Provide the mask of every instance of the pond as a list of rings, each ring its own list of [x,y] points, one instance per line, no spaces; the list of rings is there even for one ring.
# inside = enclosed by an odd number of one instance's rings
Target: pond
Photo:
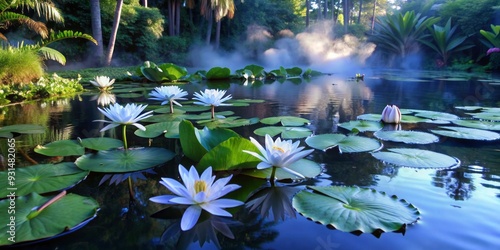
[[[357,136],[378,140],[383,146],[379,151],[395,148],[413,148],[444,154],[456,160],[459,164],[450,168],[425,168],[400,166],[375,158],[373,152],[340,153],[338,147],[325,150],[316,150],[305,158],[318,164],[324,170],[319,176],[299,182],[280,182],[278,187],[270,188],[267,181],[241,175],[235,170],[232,182],[240,184],[252,201],[243,206],[227,209],[234,217],[205,216],[191,231],[181,231],[179,225],[179,210],[163,211],[167,206],[149,201],[150,197],[166,194],[168,190],[158,183],[161,177],[178,178],[178,163],[188,167],[196,163],[178,155],[166,163],[135,176],[133,187],[134,198],[130,198],[128,182],[123,176],[102,181],[106,173],[90,172],[87,178],[66,191],[79,195],[92,197],[99,205],[98,215],[81,228],[63,236],[27,246],[31,249],[161,249],[369,249],[487,249],[498,246],[500,218],[497,211],[500,206],[500,140],[481,140],[463,139],[437,134],[438,142],[426,144],[409,144],[378,139],[373,131],[361,131],[357,128]],[[190,95],[207,87],[225,89],[236,100],[261,100],[241,105],[218,107],[216,112],[231,112],[243,119],[288,116],[300,117],[310,121],[301,128],[309,129],[314,136],[333,133],[350,134],[345,125],[360,118],[376,119],[387,104],[394,104],[408,112],[435,111],[437,117],[428,118],[427,122],[403,122],[399,129],[432,133],[444,126],[460,127],[446,115],[469,118],[487,108],[500,107],[500,80],[490,75],[476,75],[463,73],[411,71],[367,72],[363,80],[358,81],[350,76],[333,74],[305,79],[297,79],[278,82],[205,82],[180,85]],[[308,190],[306,186],[340,186],[369,188],[412,204],[419,210],[418,220],[407,225],[402,232],[366,233],[341,231],[306,218],[292,206],[292,198],[300,191]],[[35,145],[43,145],[53,141],[104,136],[121,139],[121,129],[99,132],[106,124],[92,121],[105,118],[98,110],[97,92],[90,92],[69,99],[51,100],[3,107],[3,126],[15,124],[40,124],[47,128],[44,134],[29,134],[16,137],[16,168],[40,163],[73,162],[77,157],[48,157],[34,152]],[[148,110],[161,108],[158,102],[147,100],[147,94],[157,85],[140,83],[119,83],[112,91],[120,105],[131,102],[149,104]],[[151,139],[135,136],[134,129],[128,128],[128,145],[135,147],[159,147],[180,153],[179,139],[160,136]],[[244,138],[252,137],[263,143],[265,137],[254,134],[255,130],[269,125],[257,123],[232,129]],[[499,110],[490,109],[488,121],[499,122]],[[1,139],[2,156],[7,158],[7,139]],[[489,123],[492,131],[499,130],[499,123]],[[303,138],[299,138],[302,145],[310,149]],[[8,169],[4,163],[2,171]],[[195,126],[202,128],[193,120]]]

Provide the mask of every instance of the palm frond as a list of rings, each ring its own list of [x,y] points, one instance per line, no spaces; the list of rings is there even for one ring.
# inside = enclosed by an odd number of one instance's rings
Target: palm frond
[[[17,5],[23,8],[32,9],[36,12],[38,16],[42,17],[42,16],[47,20],[49,20],[61,23],[64,22],[64,18],[59,10],[52,2],[44,0],[18,0]]]
[[[58,62],[63,65],[65,65],[66,61],[66,59],[64,55],[62,53],[55,49],[48,47],[41,47],[37,51],[43,60],[53,60]]]
[[[40,45],[42,46],[40,47],[46,46],[49,44],[62,40],[72,38],[82,38],[90,41],[97,45],[97,42],[91,35],[85,34],[81,32],[69,30],[63,30],[65,31],[60,31],[56,33],[52,31],[48,39],[42,41]]]

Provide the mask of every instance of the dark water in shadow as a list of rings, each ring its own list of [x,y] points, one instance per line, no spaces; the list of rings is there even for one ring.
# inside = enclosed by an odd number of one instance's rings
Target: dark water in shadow
[[[103,174],[91,173],[87,179],[69,191],[95,198],[101,206],[98,216],[83,228],[71,234],[56,239],[30,246],[30,249],[215,249],[219,246],[225,249],[418,249],[491,249],[498,245],[500,218],[497,211],[500,206],[500,141],[480,142],[440,137],[440,142],[416,147],[450,155],[462,161],[459,168],[447,170],[415,169],[386,165],[367,153],[340,154],[332,150],[324,152],[316,150],[307,158],[321,164],[326,171],[315,179],[273,191],[276,197],[291,197],[307,185],[354,185],[373,188],[406,200],[417,207],[421,214],[419,222],[408,226],[405,233],[384,233],[379,237],[369,234],[356,235],[331,229],[311,221],[286,207],[272,211],[247,208],[234,209],[234,218],[224,219],[213,217],[197,225],[195,230],[181,233],[176,219],[157,219],[150,216],[166,206],[148,202],[149,197],[166,193],[166,189],[157,183],[160,177],[176,177],[178,159],[153,170],[158,174],[144,174],[148,178],[135,183],[136,201],[131,204],[126,183],[98,186]],[[234,99],[263,99],[265,103],[256,103],[246,107],[227,107],[219,110],[231,110],[243,118],[279,116],[298,116],[311,120],[309,127],[315,134],[340,132],[348,133],[339,123],[355,120],[358,115],[372,113],[379,114],[387,104],[395,104],[404,109],[420,109],[452,113],[462,117],[467,115],[455,106],[475,106],[500,107],[500,81],[484,76],[461,76],[432,72],[384,72],[367,75],[364,81],[357,82],[346,76],[330,75],[297,82],[288,81],[269,83],[209,83],[210,87],[225,87]],[[38,162],[51,160],[32,152],[35,145],[57,140],[100,136],[99,129],[104,126],[92,120],[102,119],[91,93],[64,100],[39,102],[3,108],[4,118],[3,125],[26,123],[41,124],[48,127],[46,134],[17,137],[19,149]],[[119,103],[143,101],[155,105],[144,97],[153,88],[151,84],[138,92],[143,97],[118,96]],[[245,137],[256,137],[252,132],[263,124],[257,124],[233,129]],[[175,150],[175,139],[157,138],[150,143]],[[181,87],[191,95],[207,87],[205,83],[193,83]],[[427,131],[439,125],[403,124],[403,129]],[[129,134],[130,145],[148,145],[149,140],[136,138]],[[384,142],[385,148],[406,146],[402,144]],[[120,137],[118,132],[106,132],[106,136]],[[368,132],[361,135],[373,137],[373,133]],[[247,184],[258,188],[261,183]],[[19,156],[21,166],[25,158]],[[126,83],[136,87],[140,84]],[[234,239],[225,237],[232,234]]]

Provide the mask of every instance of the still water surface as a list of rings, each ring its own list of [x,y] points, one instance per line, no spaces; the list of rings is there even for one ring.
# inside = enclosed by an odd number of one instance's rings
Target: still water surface
[[[144,174],[148,178],[135,182],[136,202],[130,202],[126,181],[117,185],[106,183],[98,185],[104,174],[92,173],[87,178],[69,191],[95,198],[101,207],[97,217],[80,230],[65,236],[30,246],[30,249],[214,249],[220,247],[226,249],[482,249],[493,249],[500,246],[500,218],[498,211],[500,204],[500,141],[480,142],[440,137],[440,142],[416,147],[449,155],[462,161],[460,167],[448,170],[416,169],[386,165],[367,153],[340,154],[334,150],[322,151],[316,150],[307,158],[321,164],[325,172],[315,179],[273,190],[282,198],[283,209],[265,210],[248,206],[232,210],[235,219],[210,218],[191,231],[180,233],[178,220],[153,218],[152,215],[165,207],[148,201],[149,197],[167,193],[166,189],[158,183],[160,177],[176,177],[180,158],[154,169],[157,174]],[[289,81],[269,83],[229,83],[221,84],[211,83],[208,87],[223,87],[236,99],[260,99],[266,101],[245,107],[224,108],[243,118],[279,116],[298,116],[311,120],[309,127],[315,134],[334,133],[349,133],[339,123],[355,120],[358,115],[371,113],[380,114],[386,104],[395,104],[404,109],[420,109],[452,113],[464,117],[464,111],[453,108],[458,106],[500,107],[500,81],[489,76],[465,76],[455,79],[453,74],[430,72],[385,72],[367,74],[364,81],[356,82],[347,76],[331,75],[295,82]],[[285,206],[296,192],[304,189],[306,185],[341,185],[367,187],[404,199],[416,206],[421,214],[419,221],[408,226],[405,233],[384,233],[379,237],[369,234],[356,235],[331,229],[307,219]],[[18,140],[20,149],[33,159],[41,162],[49,160],[32,152],[33,146],[56,140],[102,136],[98,131],[104,125],[91,121],[103,118],[97,110],[98,105],[91,94],[84,94],[78,97],[56,101],[46,101],[3,108],[5,118],[2,125],[28,123],[47,125],[48,129],[45,135],[22,136]],[[143,102],[154,104],[143,97],[153,88],[150,84],[138,95],[117,95],[118,103]],[[181,87],[191,95],[207,87],[206,83],[192,83]],[[252,132],[263,124],[234,129],[243,136],[259,138]],[[175,139],[157,138],[150,143],[175,149]],[[436,126],[417,124],[403,124],[403,129],[427,131]],[[148,140],[135,138],[130,134],[131,145],[147,146]],[[411,147],[396,143],[384,142],[384,147]],[[373,133],[368,132],[361,135],[373,137]],[[120,136],[106,132],[106,136]]]

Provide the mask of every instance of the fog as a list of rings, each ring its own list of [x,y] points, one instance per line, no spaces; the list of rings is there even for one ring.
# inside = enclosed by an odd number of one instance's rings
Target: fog
[[[263,66],[268,70],[282,67],[290,67],[294,66],[311,68],[326,73],[346,73],[350,74],[366,67],[366,61],[375,49],[375,45],[363,42],[351,35],[347,35],[340,37],[335,37],[333,33],[333,22],[325,21],[315,24],[302,33],[294,34],[288,30],[284,30],[273,36],[263,27],[256,25],[252,25],[247,28],[246,40],[235,48],[237,48],[234,52],[217,51],[210,47],[195,47],[190,53],[190,62],[194,68],[209,68],[217,66],[229,67],[233,70],[242,68],[249,64],[254,63]]]

